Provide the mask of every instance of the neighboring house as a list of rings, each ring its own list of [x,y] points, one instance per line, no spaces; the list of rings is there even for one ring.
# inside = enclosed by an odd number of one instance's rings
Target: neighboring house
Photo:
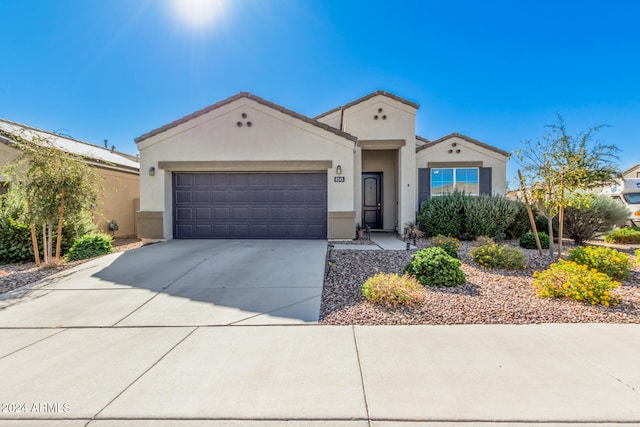
[[[99,230],[113,234],[108,225],[113,219],[117,224],[119,229],[115,232],[115,236],[132,236],[136,235],[135,213],[138,209],[140,193],[139,178],[139,164],[136,157],[53,133],[37,129],[4,119],[0,119],[0,167],[16,158],[20,152],[10,136],[18,136],[28,140],[38,138],[49,141],[53,146],[61,150],[80,157],[89,164],[94,167],[103,179],[103,191],[97,200],[94,218]]]
[[[623,172],[623,178],[640,178],[640,162],[632,167]]]
[[[138,217],[140,237],[144,239],[203,238],[288,238],[351,239],[357,222],[375,229],[401,232],[405,223],[415,221],[420,202],[455,188],[474,194],[503,194],[506,190],[506,164],[509,153],[462,135],[454,133],[433,141],[415,135],[417,104],[386,92],[378,91],[312,119],[248,93],[240,93],[136,138],[140,154],[142,192]]]

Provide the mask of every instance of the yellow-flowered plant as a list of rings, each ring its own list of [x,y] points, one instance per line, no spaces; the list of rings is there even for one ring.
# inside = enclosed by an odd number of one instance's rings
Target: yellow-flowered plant
[[[460,247],[460,243],[458,239],[453,237],[450,237],[439,234],[429,239],[429,247],[439,247],[443,249],[449,255],[455,258],[458,258],[458,251]]]
[[[619,297],[610,292],[621,284],[607,275],[596,270],[572,261],[566,261],[561,259],[546,270],[533,273],[535,294],[540,298],[548,298],[563,297],[572,298],[578,301],[589,303],[593,305],[600,304],[608,307],[618,305]]]
[[[523,269],[526,265],[525,257],[522,251],[517,248],[513,248],[506,244],[500,245],[494,243],[473,248],[470,252],[470,255],[473,261],[477,263],[482,267],[489,269],[499,268],[500,269]]]
[[[579,246],[574,249],[569,250],[568,260],[593,268],[600,272],[604,273],[616,280],[625,280],[630,278],[630,272],[631,260],[630,256],[611,248],[590,246],[584,247]]]
[[[415,278],[407,274],[400,276],[398,274],[384,273],[379,273],[374,276],[369,278],[362,286],[362,295],[369,301],[391,307],[395,307],[402,304],[414,304],[420,302],[424,297],[424,288]]]

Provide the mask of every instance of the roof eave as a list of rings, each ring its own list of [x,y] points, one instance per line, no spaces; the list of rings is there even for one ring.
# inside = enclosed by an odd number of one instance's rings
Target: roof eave
[[[196,118],[217,109],[243,98],[249,99],[287,115],[303,121],[317,127],[330,132],[354,142],[357,141],[357,137],[311,118],[291,110],[247,92],[241,92],[237,94],[185,116],[161,127],[144,134],[133,140],[138,144],[143,141]]]

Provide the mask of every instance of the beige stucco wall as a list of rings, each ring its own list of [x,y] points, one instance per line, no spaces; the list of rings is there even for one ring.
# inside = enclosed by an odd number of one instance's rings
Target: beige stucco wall
[[[328,185],[328,212],[354,212],[354,169],[353,158],[354,142],[345,138],[247,98],[241,98],[142,141],[138,144],[141,166],[141,185],[140,212],[163,212],[163,238],[172,239],[172,173],[175,169],[170,168],[159,169],[160,162],[200,162],[205,161],[228,162],[266,162],[329,161],[331,166],[326,168]],[[345,182],[338,183],[334,182],[337,164],[341,166]],[[147,172],[153,165],[157,170],[155,176],[149,176]],[[182,170],[201,170],[194,164],[192,169],[187,165]],[[245,170],[239,164],[237,171]]]
[[[492,167],[492,193],[504,195],[506,192],[506,164],[509,158],[497,152],[483,147],[459,137],[454,136],[431,147],[426,148],[416,153],[416,158],[417,168],[427,168],[430,162],[449,162],[453,163],[466,162],[481,162],[482,167]],[[453,153],[448,153],[449,150],[453,150]],[[451,144],[456,144],[455,148]],[[460,153],[455,152],[460,149]]]
[[[98,200],[97,209],[94,215],[94,221],[97,225],[99,231],[112,234],[108,228],[108,224],[112,219],[117,222],[119,229],[115,232],[115,236],[136,236],[135,203],[140,196],[139,174],[100,168],[96,168],[97,172],[103,179],[103,186],[104,190],[102,195]]]
[[[393,152],[387,151],[390,155],[398,156],[394,161],[397,166],[396,174],[397,204],[397,215],[398,231],[406,222],[415,220],[417,194],[416,179],[415,134],[415,124],[416,108],[382,95],[377,95],[349,108],[344,111],[343,127],[346,132],[357,136],[359,141],[378,141],[382,144],[392,145],[401,141],[402,146]],[[362,192],[361,177],[354,189],[356,206],[358,206],[356,220],[361,221]],[[362,148],[358,147],[356,154],[356,175],[361,176],[361,162],[363,158]],[[388,224],[386,219],[390,216],[385,214],[384,226],[393,229],[394,225]]]
[[[397,219],[397,197],[396,184],[397,180],[396,169],[398,150],[362,150],[362,172],[382,172],[382,196],[383,204],[382,208],[383,222],[383,228],[386,230],[394,230]]]

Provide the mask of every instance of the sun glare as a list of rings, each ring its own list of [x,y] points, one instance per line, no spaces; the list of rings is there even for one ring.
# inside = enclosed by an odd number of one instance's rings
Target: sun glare
[[[176,17],[185,24],[196,29],[202,29],[211,25],[222,12],[223,8],[223,0],[172,0],[172,9]]]

